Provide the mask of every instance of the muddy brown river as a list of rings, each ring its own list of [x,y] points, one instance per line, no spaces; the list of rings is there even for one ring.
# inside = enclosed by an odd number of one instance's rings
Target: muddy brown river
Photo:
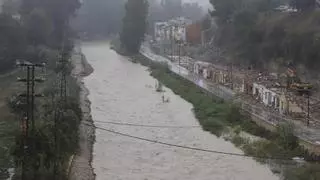
[[[89,98],[92,103],[92,115],[96,126],[123,133],[158,141],[174,144],[233,153],[243,153],[232,144],[205,131],[200,128],[169,128],[164,126],[199,126],[198,122],[192,112],[192,105],[173,93],[169,88],[163,94],[155,91],[156,80],[150,76],[146,67],[128,61],[126,57],[121,56],[110,50],[108,42],[95,42],[82,44],[82,50],[95,71],[83,81],[90,92]],[[279,180],[277,176],[273,174],[267,166],[261,164],[250,158],[225,155],[189,150],[152,143],[115,134],[97,129],[93,157],[93,166],[97,180]],[[111,122],[163,126],[165,127],[142,127],[108,124],[102,122]],[[171,101],[168,103],[163,103],[162,99],[163,95]]]

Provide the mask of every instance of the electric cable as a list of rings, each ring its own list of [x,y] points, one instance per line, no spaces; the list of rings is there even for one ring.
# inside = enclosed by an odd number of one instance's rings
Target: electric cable
[[[200,126],[173,126],[157,125],[153,125],[139,124],[127,123],[123,123],[108,121],[96,121],[96,120],[93,122],[105,124],[110,124],[124,126],[129,126],[140,127],[157,128],[173,128],[182,129],[187,128],[185,129],[198,128],[203,128]]]
[[[204,152],[217,154],[233,156],[244,157],[261,159],[270,160],[277,160],[288,161],[292,161],[296,162],[296,160],[290,158],[272,157],[261,156],[249,155],[237,153],[226,152],[213,150],[207,149],[198,148],[180,145],[168,143],[150,139],[145,138],[131,135],[124,133],[108,129],[92,125],[85,123],[82,124],[93,127],[97,129],[105,131],[111,133],[126,137],[139,140],[153,143],[158,144],[185,149],[191,150]],[[310,162],[320,162],[318,161],[307,161]]]

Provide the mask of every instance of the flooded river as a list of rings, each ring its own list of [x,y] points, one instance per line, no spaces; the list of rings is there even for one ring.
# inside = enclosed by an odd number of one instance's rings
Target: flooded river
[[[109,44],[105,42],[83,44],[82,50],[95,70],[84,82],[90,93],[89,98],[92,103],[92,115],[96,126],[131,135],[168,143],[199,148],[235,153],[243,153],[229,142],[208,133],[199,128],[167,128],[163,126],[179,126],[187,127],[199,125],[192,112],[192,105],[176,95],[170,89],[165,89],[164,97],[170,99],[169,103],[162,103],[162,94],[155,91],[155,79],[150,76],[146,67],[129,62],[126,57],[122,57],[109,49]],[[274,180],[278,179],[267,167],[256,162],[250,158],[232,156],[175,148],[126,137],[97,129],[96,134],[96,142],[94,146],[93,165],[97,180],[259,180]],[[148,127],[124,126],[109,124],[102,122],[112,122],[162,126],[163,127]]]

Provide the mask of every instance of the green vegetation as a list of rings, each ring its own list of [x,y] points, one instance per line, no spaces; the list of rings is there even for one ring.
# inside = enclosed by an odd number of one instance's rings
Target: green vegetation
[[[290,3],[300,11],[296,12],[284,12],[274,9],[280,5],[288,3],[288,1],[272,0],[268,1],[262,0],[255,0],[257,1],[247,0],[238,1],[232,0],[212,0],[211,3],[216,6],[216,11],[212,12],[213,16],[217,17],[219,25],[219,29],[216,38],[216,45],[227,50],[225,56],[233,60],[235,64],[244,65],[253,65],[258,68],[268,68],[271,63],[275,63],[281,67],[286,66],[291,63],[305,67],[311,70],[316,70],[320,65],[318,60],[320,56],[318,49],[320,48],[319,33],[319,25],[318,20],[320,16],[320,12],[314,9],[315,5],[314,0],[294,0]]]
[[[26,173],[27,179],[31,179],[33,178],[47,180],[54,179],[54,163],[58,163],[58,168],[56,171],[56,179],[67,179],[66,174],[70,157],[77,151],[78,145],[78,128],[82,115],[79,103],[79,97],[80,89],[75,79],[69,75],[67,77],[67,82],[68,86],[67,93],[68,94],[67,103],[63,106],[60,105],[61,103],[59,95],[57,95],[58,90],[56,86],[57,76],[52,70],[50,70],[46,83],[37,85],[37,91],[43,91],[45,96],[40,99],[37,99],[36,104],[35,118],[36,122],[36,128],[34,132],[29,131],[29,155],[27,156],[26,163],[27,172]],[[25,157],[21,147],[24,136],[21,134],[20,129],[15,128],[15,132],[12,133],[12,135],[16,134],[16,140],[15,144],[11,144],[11,152],[14,157],[14,161],[16,165],[16,170],[14,179],[21,179],[21,166],[23,158]],[[15,114],[21,114],[23,109],[15,103],[11,103],[10,107]],[[56,114],[59,116],[56,122],[56,127],[54,122]],[[54,140],[55,132],[57,135],[57,145]],[[16,124],[17,128],[19,123],[17,120]]]
[[[74,14],[79,7],[80,3],[76,0],[22,0],[18,6],[16,1],[11,2],[7,1],[4,7],[11,7],[5,9],[0,16],[0,74],[0,117],[1,121],[0,154],[0,179],[6,179],[8,176],[8,168],[15,168],[15,175],[13,179],[20,179],[21,171],[22,159],[25,158],[26,175],[26,179],[37,179],[41,180],[60,179],[66,179],[66,171],[70,156],[76,152],[78,144],[78,128],[82,115],[79,105],[79,88],[75,79],[71,77],[70,73],[72,68],[68,62],[65,69],[57,65],[61,55],[63,59],[67,62],[71,57],[73,46],[72,38],[74,35],[69,27],[69,20]],[[42,93],[46,96],[36,99],[35,116],[36,125],[34,131],[29,131],[29,137],[25,138],[25,135],[21,133],[21,121],[26,107],[20,104],[26,100],[18,96],[19,93],[23,93],[25,87],[23,83],[16,82],[16,77],[25,77],[25,71],[13,71],[14,66],[17,59],[26,60],[32,63],[46,63],[46,82],[42,84],[36,84],[36,93]],[[65,104],[60,100],[57,89],[58,73],[64,71],[67,75],[67,100]],[[24,138],[28,144],[28,153],[26,157],[23,151],[22,142]],[[54,177],[53,167],[55,162],[59,165],[55,173],[57,177]],[[55,129],[58,136],[56,144],[54,139]],[[54,125],[54,120],[57,115],[59,116],[56,125]],[[36,75],[42,74],[37,71]]]
[[[318,164],[315,164],[311,165],[304,165],[300,167],[293,168],[285,172],[286,174],[284,180],[319,180],[320,178],[320,173],[319,168],[320,170],[320,165]]]
[[[32,62],[46,62],[51,53],[60,49],[63,41],[73,36],[71,31],[68,26],[69,18],[73,16],[75,12],[80,5],[78,0],[57,0],[53,1],[49,0],[21,0],[21,5],[15,1],[10,2],[6,1],[5,7],[9,6],[10,3],[10,8],[4,10],[4,12],[0,14],[0,48],[0,73],[12,70],[17,59],[26,59]],[[65,46],[71,50],[72,43],[67,41],[66,42]]]
[[[128,0],[125,7],[126,11],[125,17],[123,18],[123,22],[122,33],[121,31],[120,37],[121,45],[124,51],[125,52],[129,54],[134,54],[139,52],[141,44],[144,39],[145,34],[147,26],[148,6],[148,1],[146,0]]]
[[[205,91],[189,81],[171,72],[166,65],[156,63],[152,62],[142,55],[132,56],[133,62],[139,62],[143,65],[150,67],[151,75],[157,79],[174,92],[194,105],[194,113],[204,130],[208,131],[218,136],[223,135],[241,149],[247,154],[257,157],[266,157],[284,159],[291,159],[294,157],[304,157],[308,160],[310,157],[308,152],[299,146],[297,138],[293,134],[293,129],[290,125],[284,124],[278,127],[278,132],[271,132],[259,126],[242,114],[236,106],[222,100]],[[305,179],[310,179],[316,172],[316,168],[307,169],[312,174],[305,173],[300,180]],[[255,140],[250,140],[250,138],[240,136],[240,132],[246,132],[259,138]],[[290,167],[283,175],[287,178],[293,174],[289,173],[293,170]],[[273,160],[277,163],[288,163],[288,161],[279,160]],[[267,163],[264,158],[257,158],[258,161]],[[300,171],[307,171],[306,168]]]

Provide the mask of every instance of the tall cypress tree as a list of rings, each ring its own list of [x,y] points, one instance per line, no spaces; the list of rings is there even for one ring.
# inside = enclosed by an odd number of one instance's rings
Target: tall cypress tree
[[[121,41],[122,47],[127,53],[132,54],[138,53],[145,34],[147,25],[148,5],[148,1],[146,0],[128,0],[125,6],[126,12],[125,16],[123,19],[123,24],[122,31],[120,35],[120,39]]]

